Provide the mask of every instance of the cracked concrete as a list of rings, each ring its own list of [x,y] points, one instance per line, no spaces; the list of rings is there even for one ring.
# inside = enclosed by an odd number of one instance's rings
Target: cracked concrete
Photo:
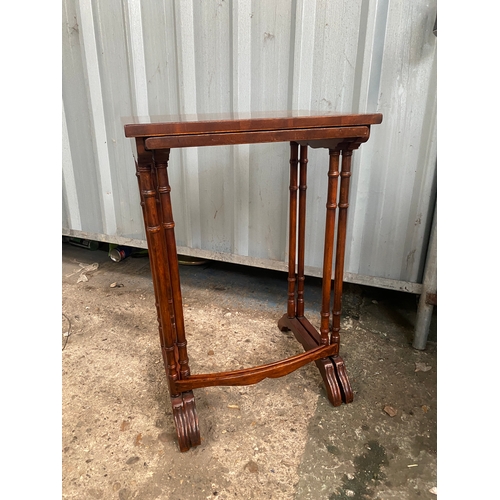
[[[434,322],[426,351],[414,351],[411,344],[416,308],[415,296],[346,284],[341,350],[354,391],[354,403],[335,408],[328,403],[318,370],[312,363],[285,377],[245,387],[217,387],[194,390],[203,444],[183,454],[178,451],[159,345],[151,275],[147,258],[129,258],[119,263],[112,262],[103,250],[90,251],[63,243],[62,330],[71,334],[63,340],[63,498],[68,499],[262,499],[433,499],[436,480],[436,335]],[[283,273],[212,262],[202,266],[180,266],[191,371],[195,373],[228,370],[274,361],[303,351],[291,333],[281,333],[275,324],[286,309],[287,280]],[[321,286],[317,279],[306,278],[306,316],[318,327]],[[98,268],[84,273],[88,281],[78,281],[84,266],[97,262]],[[392,417],[383,409],[389,406],[397,412]]]

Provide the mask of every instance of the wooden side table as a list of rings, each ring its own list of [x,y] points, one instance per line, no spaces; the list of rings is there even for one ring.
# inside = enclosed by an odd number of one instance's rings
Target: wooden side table
[[[133,118],[125,127],[125,137],[135,138],[137,154],[136,167],[156,300],[160,340],[180,449],[185,451],[201,443],[193,389],[211,386],[234,386],[255,384],[266,378],[277,378],[288,374],[310,362],[315,362],[323,378],[329,400],[335,406],[353,401],[353,395],[343,360],[339,355],[340,323],[349,188],[352,152],[369,139],[370,125],[382,123],[382,114],[333,114],[317,116],[297,113],[276,113],[270,116],[252,115],[247,117],[221,116],[204,118],[157,117],[145,123]],[[206,374],[191,374],[185,332],[169,179],[167,169],[171,148],[280,142],[290,142],[290,187],[288,285],[287,311],[277,323],[282,331],[291,330],[306,352],[273,363],[240,370]],[[329,158],[320,332],[304,317],[304,268],[308,147],[328,149]],[[330,327],[330,313],[333,251],[336,228],[337,234],[333,295],[332,323]]]

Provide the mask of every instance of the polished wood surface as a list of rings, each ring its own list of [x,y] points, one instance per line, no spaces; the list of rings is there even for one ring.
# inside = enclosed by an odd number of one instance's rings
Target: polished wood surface
[[[339,355],[341,307],[352,152],[369,139],[371,125],[382,123],[382,114],[327,114],[319,116],[298,112],[285,112],[268,115],[189,117],[133,118],[125,126],[125,136],[135,138],[137,154],[136,168],[152,273],[160,341],[180,450],[185,451],[201,443],[193,389],[212,386],[252,385],[268,378],[281,378],[313,360],[321,373],[329,400],[335,406],[353,401],[353,394],[343,360]],[[206,374],[191,374],[190,370],[183,312],[168,169],[171,148],[278,142],[290,142],[290,156],[288,266],[288,294],[285,314],[277,323],[282,331],[290,330],[305,349],[304,353],[264,365],[233,371]],[[304,291],[306,282],[305,271],[306,200],[309,147],[327,149],[329,153],[329,166],[326,179],[327,193],[320,332],[305,317]],[[330,328],[333,255],[336,238],[332,317]]]
[[[372,114],[348,114],[334,113],[318,115],[307,111],[287,112],[276,113],[241,113],[186,115],[167,115],[153,116],[144,118],[136,117],[125,119],[125,136],[130,138],[163,136],[168,135],[202,134],[261,131],[278,131],[317,128],[368,126],[381,123],[382,115],[378,113]]]
[[[329,147],[333,147],[343,139],[358,137],[365,142],[369,136],[369,126],[358,126],[356,127],[301,128],[295,129],[275,130],[226,132],[203,134],[166,135],[159,137],[151,137],[146,139],[146,148],[152,150],[167,148],[245,144],[249,144],[270,142],[305,141],[313,147],[325,147],[317,141],[329,141],[336,140],[336,142],[331,142]]]

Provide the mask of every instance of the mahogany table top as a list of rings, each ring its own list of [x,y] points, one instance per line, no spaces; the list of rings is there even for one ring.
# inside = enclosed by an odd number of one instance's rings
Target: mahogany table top
[[[366,114],[326,113],[304,111],[282,111],[284,112],[205,114],[177,115],[165,115],[141,117],[131,117],[123,119],[126,137],[148,137],[214,133],[218,134],[227,133],[259,131],[278,131],[300,129],[338,127],[367,126],[382,123],[382,114],[378,113]]]

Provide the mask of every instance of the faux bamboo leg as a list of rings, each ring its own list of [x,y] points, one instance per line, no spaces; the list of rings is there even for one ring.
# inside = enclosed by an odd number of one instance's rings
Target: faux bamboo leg
[[[168,174],[167,170],[170,150],[155,151],[155,164],[157,175],[158,190],[161,210],[161,224],[165,237],[167,257],[171,287],[171,297],[173,308],[173,321],[176,337],[176,345],[178,352],[178,359],[180,367],[180,375],[182,379],[189,377],[190,372],[187,351],[187,344],[185,333],[181,291],[174,229],[175,225],[173,217],[170,192],[171,188],[169,184]]]
[[[159,284],[164,288],[167,300],[170,317],[170,325],[165,326],[171,331],[172,344],[167,348],[162,345],[162,350],[166,352],[171,350],[174,354],[175,366],[178,381],[180,378],[180,366],[178,361],[177,342],[177,338],[173,305],[172,291],[171,286],[170,273],[168,265],[164,265],[163,267],[165,275],[165,279]],[[156,194],[156,202],[158,207],[160,203],[157,180],[157,173],[155,163],[153,158],[151,173],[151,178],[152,188]],[[162,251],[163,259],[166,259],[166,247],[165,245]],[[161,225],[161,212],[158,212],[158,217]],[[175,394],[171,393],[173,395],[177,395],[180,391],[174,390]],[[156,299],[156,306],[158,309],[160,305]],[[163,319],[167,322],[166,318]]]
[[[305,274],[304,269],[305,247],[305,232],[306,210],[307,171],[308,157],[307,159],[308,145],[300,145],[300,173],[299,196],[299,209],[298,232],[298,254],[297,277],[298,284],[297,289],[297,298],[296,317],[304,317],[304,292]]]
[[[297,147],[292,144],[291,158],[290,207],[289,267],[289,276],[288,313],[281,318],[278,325],[282,331],[291,330],[296,338],[303,346],[306,351],[322,345],[328,345],[330,296],[330,288],[328,292],[327,303],[326,334],[320,335],[304,316],[304,302],[303,298],[304,288],[305,221],[305,206],[307,150],[302,146],[300,160],[301,165],[300,176],[299,209],[299,230],[298,275],[300,290],[295,301],[295,286],[296,282],[295,273],[296,260],[295,255],[296,242],[297,208]],[[327,397],[333,406],[338,406],[342,404],[342,394],[337,377],[336,369],[331,357],[326,357],[315,361],[324,381]],[[333,228],[331,228],[331,237],[326,241],[330,241],[328,253],[330,261],[328,283],[331,288],[331,276],[333,248]],[[330,183],[329,188],[329,199],[336,200],[336,183]],[[338,152],[335,159],[330,159],[330,172],[338,171]]]
[[[290,149],[290,184],[289,188],[290,192],[289,234],[289,250],[288,273],[288,305],[287,310],[289,319],[296,316],[296,302],[295,298],[296,284],[296,237],[297,215],[297,202],[298,180],[298,144],[292,141]]]
[[[288,268],[288,288],[287,313],[279,320],[278,325],[281,331],[289,331],[288,321],[296,317],[296,249],[297,243],[296,239],[297,227],[297,202],[298,180],[298,144],[295,142],[290,142],[290,169],[289,200],[289,211]]]
[[[351,173],[351,168],[352,150],[345,148],[342,152],[342,166],[340,175],[341,179],[340,184],[339,209],[337,241],[334,284],[334,292],[331,343],[340,343],[340,327],[342,294],[345,250],[347,223],[347,211],[349,204],[349,189]],[[340,356],[334,356],[332,359],[335,365],[338,379],[344,394],[344,398],[346,403],[352,402],[353,398],[352,390],[347,375],[344,363]]]
[[[138,181],[149,253],[154,287],[161,348],[169,385],[169,391],[172,396],[177,395],[173,384],[180,378],[174,352],[175,340],[170,319],[170,313],[167,300],[169,282],[168,281],[167,268],[164,263],[166,252],[164,239],[161,233],[161,228],[157,211],[156,192],[152,174],[152,154],[144,150],[142,140],[137,140],[138,159],[136,163],[136,173]]]
[[[351,165],[352,151],[344,150],[342,153],[342,166],[340,187],[339,208],[338,229],[335,268],[334,285],[333,316],[332,327],[331,342],[339,342],[340,336],[341,302],[342,293],[346,237],[347,221],[348,197],[351,172]]]
[[[154,152],[154,162],[156,174],[156,180],[160,211],[160,218],[163,240],[165,244],[166,274],[168,278],[169,292],[166,298],[169,304],[170,315],[180,379],[187,379],[190,374],[187,351],[187,344],[185,334],[182,301],[174,227],[170,193],[171,189],[169,183],[167,170],[169,157],[169,150],[162,150]],[[171,399],[179,444],[181,451],[186,451],[192,447],[199,445],[201,441],[193,391],[186,391]]]
[[[337,206],[338,176],[339,178],[339,150],[334,150],[330,149],[329,154],[330,158],[329,163],[326,211],[324,251],[322,291],[322,301],[320,331],[320,343],[326,346],[329,342],[330,324],[330,309],[332,270],[333,249],[335,229],[335,214]],[[317,361],[316,363],[324,381],[327,392],[328,398],[334,406],[338,406],[342,404],[342,391],[337,376],[337,372],[331,357]]]
[[[328,189],[327,193],[325,233],[323,270],[322,293],[321,326],[320,324],[321,343],[325,345],[329,344],[330,322],[330,310],[332,271],[333,248],[335,229],[335,219],[337,204],[337,198],[339,171],[339,150],[329,150],[330,157],[328,177]]]

